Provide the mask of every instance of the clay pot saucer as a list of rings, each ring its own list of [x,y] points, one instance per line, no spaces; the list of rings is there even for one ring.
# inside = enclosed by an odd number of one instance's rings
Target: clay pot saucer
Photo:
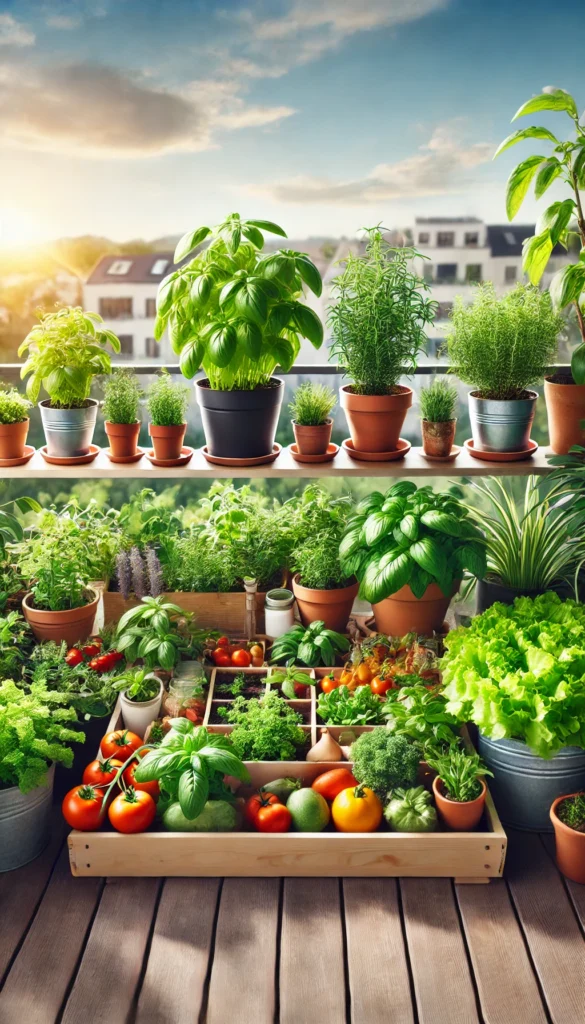
[[[249,458],[233,458],[214,456],[209,453],[207,444],[202,448],[201,452],[206,460],[211,464],[235,468],[252,466],[272,463],[280,454],[282,449],[281,445],[275,442],[273,446],[272,452],[267,455]]]
[[[350,437],[342,442],[342,447],[347,454],[353,459],[357,461],[376,462],[382,462],[398,460],[404,458],[411,448],[411,443],[399,437],[397,450],[386,452],[362,452],[355,449]]]
[[[288,450],[293,458],[296,462],[305,464],[326,463],[332,461],[339,451],[339,446],[333,443],[329,443],[326,452],[321,454],[301,454],[298,450],[297,443],[293,443],[288,446]]]
[[[452,462],[457,458],[461,451],[460,447],[456,445],[453,445],[448,456],[435,456],[425,453],[423,448],[421,451],[421,456],[430,462],[447,463]]]
[[[519,461],[523,461],[533,456],[539,447],[536,441],[530,440],[530,445],[528,449],[516,452],[496,452],[480,451],[474,448],[473,440],[469,439],[464,442],[464,446],[468,453],[475,458],[481,461],[497,463],[507,463]]]
[[[70,466],[86,464],[93,462],[101,450],[99,446],[91,443],[89,452],[84,455],[72,457],[65,457],[51,456],[48,454],[46,445],[39,449],[40,453],[47,463],[60,466]]]
[[[181,450],[181,455],[176,459],[162,460],[155,457],[153,449],[147,449],[143,453],[153,466],[165,468],[169,468],[186,465],[191,459],[195,450],[188,446],[183,446]]]
[[[125,456],[112,456],[110,447],[103,450],[105,454],[110,461],[115,464],[129,464],[138,462],[143,457],[145,453],[144,449],[137,447],[137,450],[134,454]]]
[[[11,459],[0,459],[0,468],[8,468],[15,467],[27,464],[35,453],[35,447],[30,445],[25,445],[23,455],[17,458]]]

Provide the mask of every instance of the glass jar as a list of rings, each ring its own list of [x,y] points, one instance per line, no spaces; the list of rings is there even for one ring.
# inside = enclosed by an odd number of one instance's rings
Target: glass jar
[[[180,674],[174,676],[170,683],[168,693],[164,696],[162,714],[171,718],[180,717],[186,717],[198,724],[202,723],[206,706],[206,700],[203,688],[206,681],[205,672],[201,663],[192,661],[183,663],[176,667]]]
[[[290,590],[283,588],[268,591],[265,598],[265,633],[271,639],[275,639],[288,631],[294,624],[294,595]]]

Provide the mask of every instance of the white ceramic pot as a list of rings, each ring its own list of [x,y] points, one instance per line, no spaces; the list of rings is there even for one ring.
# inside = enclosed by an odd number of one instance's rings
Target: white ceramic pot
[[[159,716],[163,694],[163,685],[158,676],[153,674],[153,678],[157,679],[160,684],[159,692],[157,696],[146,702],[138,702],[129,700],[124,690],[120,697],[123,721],[125,728],[135,733],[142,738],[151,722]]]

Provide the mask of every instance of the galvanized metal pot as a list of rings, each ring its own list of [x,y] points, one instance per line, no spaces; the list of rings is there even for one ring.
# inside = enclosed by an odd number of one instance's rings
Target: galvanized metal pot
[[[503,823],[519,829],[531,831],[552,831],[549,814],[551,805],[557,797],[585,789],[585,750],[577,747],[562,748],[552,759],[544,759],[533,754],[525,742],[514,740],[492,740],[479,733],[478,746],[480,755],[494,774],[494,778],[489,780],[489,787]]]
[[[471,392],[468,396],[470,419],[474,448],[480,451],[499,452],[515,452],[526,451],[529,446],[531,426],[533,422],[538,394],[529,390],[527,398],[507,400],[493,400],[480,398],[477,392]]]
[[[25,865],[37,857],[48,843],[50,832],[50,820],[54,775],[54,764],[49,770],[46,784],[24,794],[16,787],[0,790],[0,872],[10,871]]]
[[[86,404],[83,408],[61,409],[51,408],[50,401],[46,400],[39,403],[43,427],[47,444],[47,451],[50,456],[61,458],[71,458],[88,454],[93,437],[97,416],[98,402],[94,399],[88,399]]]

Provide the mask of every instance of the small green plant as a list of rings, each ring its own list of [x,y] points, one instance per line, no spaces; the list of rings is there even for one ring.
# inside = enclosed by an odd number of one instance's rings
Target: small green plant
[[[311,589],[326,590],[336,589],[345,586],[348,582],[348,578],[341,566],[339,555],[339,546],[341,535],[324,532],[306,540],[299,546],[294,554],[293,563],[294,571],[299,574],[299,578],[302,585]]]
[[[320,719],[327,725],[345,725],[350,726],[379,725],[384,723],[382,700],[371,691],[369,686],[360,686],[351,691],[346,685],[335,688],[328,693],[320,693],[317,704],[317,712]]]
[[[219,694],[228,696],[235,698],[242,696],[250,681],[242,671],[234,675],[229,681],[217,684],[215,688]]]
[[[189,403],[190,391],[188,386],[179,381],[174,381],[169,373],[163,370],[152,382],[148,388],[146,405],[150,416],[151,423],[155,426],[181,426],[185,421]]]
[[[436,771],[443,784],[447,798],[459,802],[467,802],[475,799],[481,794],[482,788],[479,778],[488,775],[493,777],[493,773],[485,766],[477,753],[471,753],[459,748],[452,748],[447,751],[435,754],[427,753],[426,760],[430,768]]]
[[[21,677],[23,669],[29,658],[33,647],[33,636],[25,619],[17,611],[11,611],[5,616],[0,617],[0,679],[10,678],[16,680]]]
[[[325,623],[321,620],[316,620],[306,628],[300,624],[293,627],[274,641],[270,659],[271,663],[291,665],[298,664],[309,667],[324,666],[333,666],[337,657],[349,650],[349,642],[348,638],[334,631],[325,628]]]
[[[298,699],[298,695],[296,691],[295,687],[306,687],[316,685],[316,681],[310,677],[306,669],[298,668],[293,666],[289,666],[282,670],[272,670],[266,679],[266,683],[275,688],[279,688],[283,696],[288,699]]]
[[[375,729],[360,736],[351,746],[351,758],[354,762],[353,773],[358,782],[372,789],[384,801],[392,790],[400,787],[407,788],[413,786],[417,777],[419,762],[419,749],[414,745],[410,744],[404,736],[394,736],[384,729]]]
[[[61,645],[50,641],[35,646],[26,662],[23,675],[26,684],[41,684],[49,691],[65,698],[67,702],[83,719],[107,717],[112,713],[118,695],[112,684],[113,672],[98,673],[90,668],[86,661],[74,666],[69,666],[66,662],[67,646],[64,641]],[[108,643],[104,643],[103,651]]]
[[[84,742],[85,737],[83,733],[68,727],[69,723],[77,722],[77,715],[73,709],[65,706],[68,701],[67,695],[49,693],[42,684],[34,684],[26,691],[10,680],[4,680],[0,685],[0,789],[17,786],[24,794],[45,783],[50,764],[58,762],[70,768],[73,760],[73,752],[69,744],[76,742]]]
[[[105,421],[115,424],[135,424],[139,419],[140,400],[143,394],[137,375],[133,371],[126,369],[115,369],[111,376],[107,379],[104,385],[104,392],[103,415]]]
[[[138,606],[129,610],[123,615],[118,624],[116,646],[118,650],[124,652],[127,662],[131,665],[140,658],[149,671],[159,668],[169,671],[174,668],[188,648],[188,636],[180,628],[180,620],[185,619],[185,613],[176,605],[160,597],[144,597]]]
[[[260,699],[254,698],[247,700],[240,696],[228,707],[219,707],[218,713],[233,729],[230,735],[231,742],[236,753],[242,761],[263,761],[296,760],[300,750],[307,744],[309,737],[301,728],[302,716],[297,712],[278,694],[268,693]]]
[[[463,382],[474,387],[480,398],[504,400],[521,398],[530,386],[541,382],[547,369],[554,360],[557,348],[557,337],[564,324],[563,318],[553,310],[549,293],[521,283],[502,297],[497,296],[493,284],[485,283],[475,287],[473,301],[469,304],[460,296],[455,299],[447,341],[452,372]]]
[[[42,386],[46,390],[53,408],[82,408],[89,398],[92,381],[96,375],[111,373],[111,359],[105,348],[109,345],[115,353],[120,353],[120,341],[113,332],[99,327],[103,320],[98,314],[84,311],[79,307],[65,307],[55,312],[39,314],[39,323],[33,327],[18,350],[19,357],[28,351],[28,357],[21,370],[21,379],[31,375],[26,388],[26,393],[31,402],[37,402]]]
[[[557,806],[556,813],[560,820],[569,827],[577,831],[585,832],[585,793],[580,793],[575,796],[569,797],[564,800]]]
[[[122,693],[131,701],[137,703],[147,702],[157,697],[160,691],[160,681],[153,673],[143,669],[130,669],[114,678],[111,684],[115,691]]]
[[[29,415],[29,410],[32,404],[28,399],[20,394],[16,388],[4,389],[0,387],[0,424],[5,425],[17,423],[25,421]]]
[[[421,389],[420,398],[421,415],[423,419],[431,423],[447,422],[454,419],[458,398],[456,387],[443,378],[439,377],[434,380],[430,386]]]
[[[426,349],[425,327],[434,321],[437,303],[423,295],[430,287],[412,271],[412,260],[416,257],[425,258],[412,248],[392,248],[385,242],[381,227],[366,228],[366,249],[363,255],[350,254],[341,262],[345,267],[333,283],[334,302],[328,309],[334,340],[330,355],[351,379],[355,393],[366,395],[381,395],[393,393],[402,375],[414,372],[418,354]]]
[[[460,745],[460,727],[456,717],[446,710],[447,700],[439,690],[427,686],[421,681],[413,680],[397,689],[392,689],[387,692],[383,711],[388,730],[394,735],[401,735],[418,745],[422,755],[430,748],[435,750]]]
[[[339,546],[353,507],[351,499],[344,497],[333,499],[329,493],[314,485],[308,485],[302,494],[290,500],[286,506],[292,513],[291,528],[291,559],[290,566],[293,572],[299,574],[301,584],[309,588],[327,590],[345,586],[349,579],[341,566],[339,556]]]
[[[33,511],[38,513],[42,510],[40,504],[34,499],[26,497],[21,497],[0,505],[0,561],[4,560],[6,553],[6,545],[22,541],[24,534],[22,524],[16,515],[17,511],[23,514]]]
[[[316,426],[325,424],[336,404],[336,397],[334,391],[326,385],[306,381],[299,386],[293,397],[293,401],[288,405],[293,421],[299,426]]]

